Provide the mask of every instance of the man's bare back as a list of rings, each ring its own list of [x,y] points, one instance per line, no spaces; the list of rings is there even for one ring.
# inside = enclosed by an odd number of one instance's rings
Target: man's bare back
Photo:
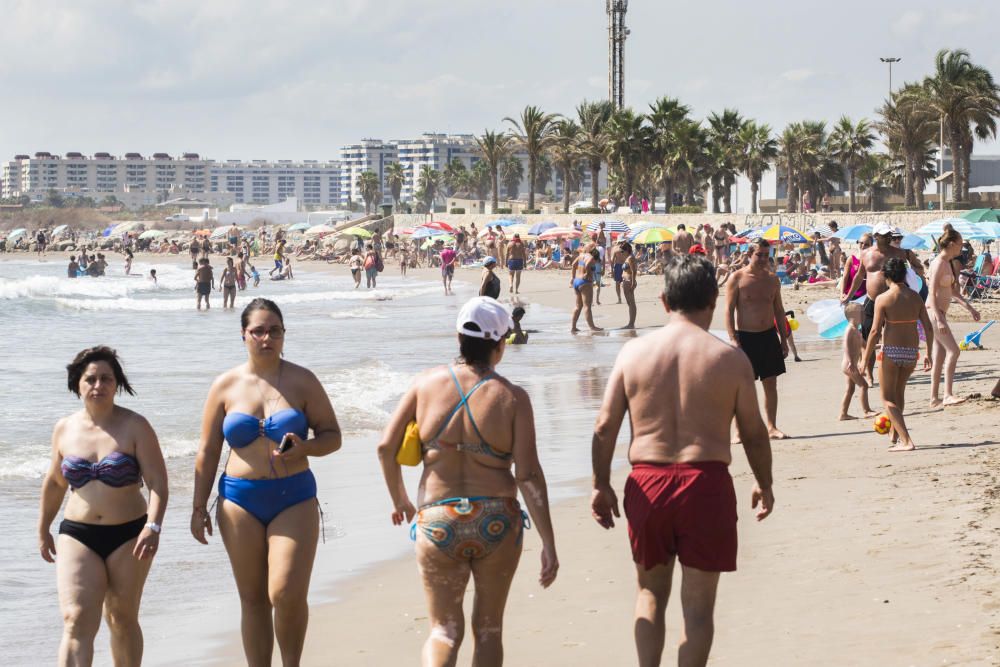
[[[682,255],[686,255],[689,251],[693,243],[693,237],[685,229],[675,234],[673,243],[675,252]]]

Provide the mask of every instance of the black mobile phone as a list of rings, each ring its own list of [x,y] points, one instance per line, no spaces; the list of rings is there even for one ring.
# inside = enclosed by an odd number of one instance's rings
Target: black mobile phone
[[[283,438],[280,444],[278,449],[279,453],[285,453],[294,446],[294,442],[290,436],[290,434],[286,434]]]

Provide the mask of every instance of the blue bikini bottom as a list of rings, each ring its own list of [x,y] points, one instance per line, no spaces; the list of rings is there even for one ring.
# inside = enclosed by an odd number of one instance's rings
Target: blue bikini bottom
[[[219,478],[218,491],[220,497],[239,506],[251,514],[265,526],[283,511],[292,506],[317,497],[317,486],[315,478],[311,470],[307,470],[284,478],[252,479],[236,478],[224,474]]]

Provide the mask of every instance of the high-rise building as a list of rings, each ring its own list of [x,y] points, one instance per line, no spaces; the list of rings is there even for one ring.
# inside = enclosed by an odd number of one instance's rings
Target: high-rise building
[[[391,195],[385,181],[385,169],[387,165],[398,160],[397,147],[393,142],[384,142],[380,139],[363,139],[360,143],[345,146],[340,149],[340,204],[346,206],[349,202],[355,205],[364,202],[357,184],[359,175],[367,171],[374,172],[382,185],[383,197],[380,203],[390,201]]]
[[[338,161],[321,162],[313,160],[300,161],[282,160],[275,162],[263,160],[252,160],[248,162],[237,160],[213,163],[210,169],[210,192],[226,192],[232,194],[236,203],[273,204],[295,197],[306,206],[328,206],[341,204],[342,169]]]

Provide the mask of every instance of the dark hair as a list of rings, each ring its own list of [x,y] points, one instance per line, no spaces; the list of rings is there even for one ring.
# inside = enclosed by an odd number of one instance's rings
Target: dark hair
[[[770,245],[768,241],[762,238],[759,237],[751,243],[759,248],[766,248],[770,251]]]
[[[686,226],[682,223],[677,225],[677,229],[680,230],[686,230]]]
[[[468,365],[474,367],[485,368],[489,366],[492,354],[500,344],[500,340],[495,341],[488,339],[459,334],[459,357]],[[467,322],[464,327],[470,330],[479,330],[479,326],[472,322]]]
[[[828,225],[832,230],[837,231],[839,230],[839,226],[837,222],[835,221],[830,221],[829,225]]]
[[[268,299],[262,298],[255,298],[245,307],[241,314],[241,328],[245,330],[248,326],[250,314],[258,310],[264,310],[272,313],[276,315],[283,326],[284,326],[283,316],[279,308],[276,303]]]
[[[887,260],[883,268],[883,273],[886,278],[897,284],[905,284],[905,280],[907,272],[907,262],[900,258],[894,257]]]
[[[632,254],[632,247],[630,243],[626,242],[622,242],[621,247],[622,251],[628,254]]]
[[[524,316],[526,310],[522,307],[518,306],[513,309],[512,314],[512,319],[517,320]]]
[[[67,365],[68,383],[68,390],[80,397],[79,385],[85,369],[89,364],[103,361],[109,364],[115,378],[118,393],[125,392],[135,396],[135,392],[128,381],[115,350],[106,346],[95,346],[81,351],[76,355],[71,363]]]
[[[75,255],[71,255],[70,257],[70,261],[74,261],[76,260],[76,256]]]
[[[684,312],[694,312],[708,308],[713,304],[719,293],[715,268],[703,255],[681,255],[668,262],[664,270],[664,286],[663,295],[671,311]]]
[[[961,234],[953,228],[951,224],[946,223],[943,228],[943,232],[937,241],[938,245],[943,248],[957,242],[961,238]]]

